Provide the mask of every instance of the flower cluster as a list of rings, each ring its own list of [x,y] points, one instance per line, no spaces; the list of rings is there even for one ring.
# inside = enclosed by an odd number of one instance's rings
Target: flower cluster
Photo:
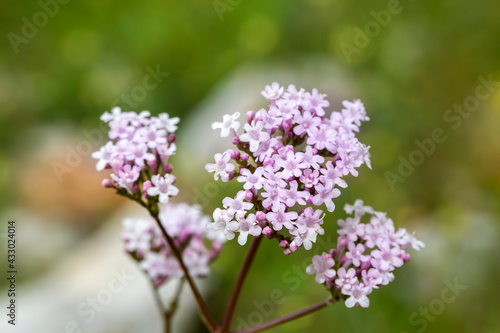
[[[214,173],[215,180],[221,179],[224,183],[235,178],[244,188],[233,197],[226,197],[223,201],[223,207],[214,212],[214,223],[210,228],[223,231],[227,239],[232,239],[239,232],[238,242],[242,245],[246,243],[248,235],[257,236],[263,234],[270,238],[277,239],[287,255],[301,247],[309,250],[319,234],[323,234],[322,221],[323,210],[312,208],[324,205],[330,213],[335,209],[334,199],[340,195],[339,188],[346,188],[347,184],[343,177],[349,175],[358,176],[357,168],[365,163],[370,167],[369,148],[358,141],[356,134],[362,121],[369,121],[363,105],[358,99],[352,102],[344,101],[342,110],[328,115],[325,110],[330,104],[316,88],[308,92],[291,85],[286,89],[275,82],[261,93],[270,102],[269,107],[256,112],[248,111],[241,135],[236,133],[241,127],[238,113],[223,116],[223,121],[212,124],[212,129],[221,129],[221,137],[232,137],[232,143],[237,147],[215,155],[215,163],[206,165],[206,170]]]
[[[405,251],[411,247],[417,251],[426,245],[404,229],[395,229],[393,221],[384,213],[375,211],[369,206],[364,206],[362,200],[356,200],[354,205],[345,205],[345,211],[353,216],[337,222],[340,227],[338,231],[339,237],[337,247],[328,253],[324,253],[320,256],[314,256],[311,265],[307,267],[306,272],[311,275],[315,274],[316,283],[324,284],[336,296],[344,299],[347,307],[359,306],[368,308],[369,304],[368,297],[374,289],[378,289],[382,285],[386,285],[394,280],[393,270],[410,260],[410,255]],[[365,215],[371,216],[368,223],[361,223],[361,219]]]
[[[205,277],[209,272],[209,263],[214,260],[222,248],[224,237],[221,233],[207,232],[205,226],[209,218],[203,215],[199,207],[182,204],[175,205],[174,204],[161,205],[159,217],[168,234],[172,237],[177,248],[182,250],[183,260],[191,275],[195,277]],[[126,218],[123,222],[124,231],[122,233],[122,238],[125,244],[125,249],[133,258],[139,262],[141,268],[149,275],[156,286],[163,284],[170,278],[182,277],[184,275],[179,263],[172,253],[155,220],[151,218]],[[210,241],[210,247],[206,245],[206,240]]]
[[[119,107],[114,107],[110,113],[106,112],[101,116],[101,120],[108,123],[110,128],[108,135],[110,139],[100,150],[93,153],[92,157],[98,160],[96,167],[98,171],[105,169],[112,169],[111,179],[103,180],[103,186],[118,189],[120,194],[136,198],[141,196],[141,192],[151,197],[158,197],[159,202],[164,204],[168,202],[169,198],[178,194],[178,190],[173,184],[176,178],[171,175],[172,166],[168,164],[168,158],[175,154],[176,148],[175,143],[176,137],[174,133],[177,129],[178,117],[171,118],[165,112],[157,117],[151,117],[149,111],[143,111],[138,114],[132,111],[123,113]]]

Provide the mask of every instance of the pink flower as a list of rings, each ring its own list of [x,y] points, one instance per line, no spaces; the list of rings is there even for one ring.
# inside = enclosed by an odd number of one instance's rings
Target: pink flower
[[[294,180],[288,184],[290,185],[288,190],[283,190],[286,194],[281,197],[283,197],[285,201],[284,202],[288,207],[292,207],[293,206],[297,203],[301,205],[305,205],[306,203],[305,199],[309,198],[310,194],[306,191],[298,191],[298,182]]]
[[[316,88],[314,88],[311,94],[308,93],[305,98],[306,102],[306,107],[309,111],[313,111],[314,112],[319,116],[324,116],[325,114],[324,107],[328,107],[330,104],[327,100],[323,99],[327,96],[324,94],[320,94]]]
[[[359,267],[361,264],[361,262],[365,262],[371,260],[370,256],[366,255],[363,255],[364,250],[365,252],[365,247],[361,244],[357,244],[356,246],[354,242],[352,242],[348,244],[348,250],[345,255],[349,262],[351,262],[354,266]]]
[[[240,117],[240,114],[241,113],[237,112],[232,115],[227,114],[223,116],[223,121],[221,122],[216,122],[212,123],[211,127],[213,130],[218,129],[222,130],[221,131],[221,137],[229,137],[231,130],[235,132],[236,131],[240,128],[240,122],[236,120]]]
[[[267,100],[274,101],[280,98],[284,91],[284,88],[280,86],[280,84],[276,82],[275,82],[271,84],[273,85],[267,85],[263,91],[261,93]]]
[[[292,151],[287,151],[284,158],[277,157],[275,161],[275,172],[283,168],[281,171],[281,177],[285,179],[289,178],[293,176],[298,177],[302,174],[302,169],[306,168],[307,165],[305,163],[301,163],[303,156],[296,154]],[[284,147],[280,149],[287,149]]]
[[[239,137],[241,142],[248,142],[250,146],[250,152],[257,152],[260,142],[266,141],[270,139],[269,133],[263,131],[264,123],[261,121],[257,121],[252,125],[246,123],[244,126],[245,133],[241,134]]]
[[[342,293],[345,295],[350,296],[345,302],[346,306],[350,308],[354,307],[355,305],[360,306],[365,308],[369,306],[369,300],[367,296],[370,294],[371,290],[369,287],[364,286],[364,283],[359,283],[356,279],[356,281],[349,290],[342,289]]]
[[[347,270],[343,267],[342,267],[338,269],[337,274],[337,279],[335,280],[335,284],[342,290],[350,290],[357,281],[358,281],[356,277],[356,270],[353,268],[349,268],[349,270]]]
[[[207,230],[212,231],[222,231],[227,240],[231,240],[235,237],[234,232],[237,231],[239,226],[237,222],[232,220],[233,215],[229,214],[224,210],[219,209],[221,208],[216,208],[213,214],[214,222],[207,225]]]
[[[370,117],[367,117],[365,109],[363,103],[358,99],[357,99],[352,102],[346,100],[342,102],[344,107],[342,111],[342,115],[347,119],[350,121],[354,122],[357,126],[361,126],[361,121],[368,121]]]
[[[299,136],[304,134],[310,130],[311,128],[315,128],[320,125],[321,121],[321,118],[314,116],[311,112],[307,111],[306,111],[301,115],[295,115],[294,120],[297,125],[294,129],[294,133]]]
[[[380,271],[385,272],[392,271],[394,268],[403,266],[403,261],[400,257],[401,249],[397,246],[391,248],[387,242],[380,245],[380,250],[373,250],[371,253],[372,258],[371,260],[372,266],[376,268]]]
[[[111,159],[112,157],[115,153],[115,148],[112,142],[110,141],[100,148],[100,150],[92,153],[92,158],[100,160],[96,163],[96,167],[97,171],[100,171],[104,169]]]
[[[236,214],[236,218],[239,224],[239,232],[238,243],[241,245],[245,245],[249,234],[256,237],[261,235],[262,229],[257,223],[255,214],[250,214],[245,217],[243,212],[241,212]]]
[[[136,144],[130,144],[129,149],[125,156],[126,156],[127,160],[133,161],[134,164],[138,166],[143,167],[146,159],[146,161],[153,161],[155,160],[155,156],[151,153],[148,152],[148,146],[144,143],[140,143]]]
[[[364,232],[364,225],[359,223],[359,219],[347,217],[345,220],[338,220],[338,225],[342,228],[338,230],[338,235],[347,237],[349,241],[353,242],[357,240],[358,236],[363,236]]]
[[[165,204],[169,202],[169,197],[176,196],[179,192],[178,188],[173,185],[174,180],[175,182],[175,177],[167,173],[164,177],[157,175],[153,175],[151,179],[152,186],[146,190],[149,196],[155,196],[159,195],[159,199],[160,203]]]
[[[291,229],[294,227],[293,226],[292,222],[296,220],[298,216],[299,215],[295,212],[289,212],[281,211],[281,210],[277,212],[269,212],[265,215],[268,221],[273,227],[273,229],[277,231],[281,230],[284,225],[287,229]]]
[[[152,119],[152,123],[159,128],[164,128],[169,133],[173,133],[177,130],[177,126],[175,126],[179,123],[180,119],[177,117],[170,118],[168,114],[164,113],[161,113],[157,118],[153,117]]]
[[[317,155],[318,151],[310,146],[306,146],[305,151],[306,152],[297,152],[296,154],[300,159],[301,157],[302,162],[305,163],[305,168],[309,168],[311,167],[314,169],[320,169],[320,164],[324,163],[325,160],[323,156]]]
[[[314,187],[317,193],[312,199],[312,203],[316,205],[320,205],[324,202],[329,212],[333,212],[335,208],[335,205],[332,200],[340,195],[340,190],[334,187],[334,182],[330,180],[323,184],[319,183]]]
[[[317,283],[324,283],[327,278],[332,279],[335,277],[335,270],[331,269],[335,263],[334,259],[329,255],[327,253],[323,253],[321,256],[315,255],[312,260],[312,264],[307,267],[306,272],[311,275],[316,273],[315,279]]]
[[[238,192],[238,193],[234,199],[229,197],[227,197],[223,200],[223,204],[224,206],[227,210],[227,214],[234,216],[236,213],[241,212],[245,212],[252,208],[255,205],[251,204],[253,203],[245,202],[245,191]]]
[[[262,167],[257,167],[253,173],[248,169],[242,168],[240,171],[241,176],[237,177],[237,181],[245,183],[243,186],[244,189],[247,190],[254,188],[257,190],[261,189],[263,187],[264,177],[263,179],[264,168]]]
[[[116,182],[119,187],[124,188],[131,194],[136,193],[135,188],[136,182],[140,175],[140,167],[136,166],[137,165],[132,166],[127,164],[122,169],[117,172],[117,175],[111,174],[112,179]]]
[[[360,217],[367,213],[369,214],[373,214],[374,212],[373,208],[369,206],[364,206],[363,200],[357,199],[353,205],[346,204],[344,207],[344,211],[345,210],[347,214],[351,214],[354,212],[356,217]]]
[[[220,175],[222,181],[225,182],[229,181],[229,176],[232,171],[234,171],[235,167],[232,163],[228,163],[232,156],[227,152],[223,154],[217,153],[214,157],[216,163],[214,164],[209,163],[204,168],[209,172],[215,172],[214,177],[215,180],[218,180]]]

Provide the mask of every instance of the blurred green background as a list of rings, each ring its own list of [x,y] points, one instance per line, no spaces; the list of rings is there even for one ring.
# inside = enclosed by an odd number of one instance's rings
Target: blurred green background
[[[389,12],[392,1],[229,1],[72,1],[49,8],[52,17],[36,14],[45,10],[37,1],[21,2],[6,0],[0,4],[0,26],[4,37],[0,45],[0,189],[0,208],[3,226],[7,218],[45,222],[56,230],[65,230],[71,241],[56,242],[51,236],[37,238],[37,227],[25,233],[24,261],[34,254],[29,242],[55,251],[27,265],[19,283],[28,284],[52,269],[73,247],[90,238],[125,202],[100,187],[100,179],[88,154],[60,179],[55,171],[84,137],[84,132],[100,128],[99,115],[117,103],[127,109],[165,112],[182,118],[178,136],[183,139],[183,126],[196,117],[216,88],[230,90],[227,83],[245,68],[246,78],[256,69],[286,68],[287,73],[305,73],[311,65],[321,72],[323,64],[341,69],[348,96],[362,99],[372,120],[361,127],[360,140],[371,147],[373,171],[364,167],[338,200],[336,211],[327,218],[327,234],[335,235],[335,219],[343,218],[342,205],[359,197],[378,210],[387,211],[397,226],[415,230],[428,246],[397,272],[395,282],[373,293],[370,309],[347,309],[340,304],[269,332],[500,332],[499,269],[500,163],[500,89],[492,87],[470,113],[450,115],[448,109],[474,99],[481,77],[500,82],[500,3],[493,1],[402,1],[382,25],[376,21],[374,13]],[[312,254],[305,251],[285,258],[274,242],[264,244],[248,279],[236,315],[246,320],[258,302],[268,299],[274,288],[282,291],[287,299],[266,320],[307,306],[327,296],[313,278],[301,279],[297,289],[283,274]],[[209,298],[214,315],[219,319],[246,249],[231,241],[214,267]],[[195,190],[214,182],[202,167],[208,161],[180,150],[173,159],[182,192],[181,199],[191,201]],[[402,158],[407,160],[418,147],[414,141],[429,139],[436,128],[442,128],[447,138],[410,174],[391,188],[386,179],[388,172],[397,174]],[[439,299],[446,281],[457,279],[468,288],[424,327],[410,323],[411,314]],[[146,74],[157,69],[165,73],[155,89],[138,91]],[[232,195],[238,188],[228,185],[203,207],[209,216],[225,195]],[[283,85],[294,84],[309,90],[315,87],[314,78],[303,82],[280,81]],[[257,97],[260,90],[238,91],[233,100],[249,93]],[[346,57],[345,43],[357,49]],[[129,103],[122,94],[136,94]],[[368,38],[359,37],[359,29],[368,33]],[[31,30],[25,22],[40,23]],[[261,82],[259,90],[272,81]],[[332,102],[332,110],[341,106]],[[114,332],[112,324],[105,331]]]

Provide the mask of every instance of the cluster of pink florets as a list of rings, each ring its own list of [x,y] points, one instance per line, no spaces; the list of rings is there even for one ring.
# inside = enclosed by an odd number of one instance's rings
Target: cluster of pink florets
[[[175,154],[176,148],[175,143],[176,137],[174,133],[177,129],[178,117],[170,118],[168,114],[164,113],[152,118],[149,111],[143,111],[138,114],[132,111],[123,113],[119,107],[114,107],[110,113],[106,112],[101,116],[101,120],[108,123],[110,128],[108,135],[110,139],[100,150],[93,153],[92,157],[98,160],[96,167],[98,171],[105,169],[112,169],[111,179],[103,180],[103,186],[117,189],[130,196],[140,197],[141,193],[145,196],[154,197],[158,196],[159,203],[167,203],[170,197],[178,194],[178,190],[173,184],[176,178],[170,174],[173,168],[168,162],[168,158]]]
[[[328,253],[313,257],[312,264],[305,269],[308,274],[315,274],[316,282],[323,284],[335,294],[344,299],[347,307],[359,306],[368,308],[369,304],[368,296],[374,289],[378,289],[382,285],[386,285],[394,280],[393,270],[411,259],[406,250],[411,247],[417,250],[426,245],[417,239],[403,228],[396,230],[393,221],[384,213],[375,211],[369,206],[364,206],[362,200],[356,200],[355,205],[345,205],[345,211],[349,214],[353,213],[353,217],[337,221],[340,228],[337,232],[340,236],[337,243],[337,248],[333,249]],[[361,218],[367,214],[371,216],[368,223],[361,223]]]
[[[223,116],[223,121],[212,124],[212,129],[221,129],[221,137],[231,137],[236,150],[231,149],[215,155],[215,163],[206,165],[206,170],[214,173],[214,178],[225,182],[234,178],[244,187],[234,198],[228,197],[223,200],[223,209],[216,209],[213,216],[215,222],[210,228],[223,231],[227,239],[232,239],[239,232],[238,242],[242,245],[246,243],[248,235],[257,236],[262,234],[277,239],[287,255],[302,246],[307,250],[311,248],[318,234],[323,234],[322,210],[313,208],[324,204],[330,213],[335,209],[334,199],[340,195],[339,187],[344,188],[348,186],[343,177],[349,175],[358,176],[357,168],[365,163],[370,167],[369,148],[358,141],[356,134],[362,121],[369,121],[363,105],[358,99],[352,102],[344,101],[342,112],[332,112],[328,117],[325,109],[330,105],[325,96],[314,89],[310,93],[291,85],[286,90],[277,83],[265,87],[261,94],[270,101],[269,108],[248,112],[242,134],[236,134],[241,126],[238,113]]]
[[[182,250],[183,260],[191,275],[195,277],[205,277],[209,272],[209,265],[216,257],[222,248],[222,244],[225,239],[221,233],[207,232],[205,226],[209,218],[203,215],[200,208],[196,206],[189,206],[185,204],[168,204],[161,206],[159,215],[160,221],[174,241],[177,248]],[[149,275],[156,286],[163,284],[170,278],[178,278],[184,275],[179,263],[172,253],[155,220],[151,218],[126,218],[123,222],[124,231],[122,233],[122,238],[125,244],[126,251],[139,262],[140,267]]]

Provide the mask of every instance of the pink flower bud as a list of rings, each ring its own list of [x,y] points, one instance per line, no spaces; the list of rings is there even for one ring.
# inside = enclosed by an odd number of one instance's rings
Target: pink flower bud
[[[371,265],[371,255],[370,257],[369,255],[370,259],[366,261],[361,261],[361,267],[360,265],[361,270],[367,270]]]
[[[238,145],[240,142],[240,140],[238,136],[234,136],[232,140],[232,142],[234,145]]]
[[[133,193],[136,194],[139,192],[139,186],[138,185],[134,185],[133,189]]]
[[[293,123],[292,119],[287,119],[283,121],[283,128],[287,131],[288,131],[292,128],[293,124]],[[293,133],[292,134],[293,136]]]
[[[264,167],[269,165],[273,166],[271,165],[274,165],[274,160],[272,158],[266,157],[264,160],[263,165]]]
[[[404,263],[408,262],[411,258],[410,254],[406,253],[402,253],[401,255],[400,253],[400,258],[402,259]]]
[[[250,202],[251,201],[253,197],[253,193],[249,190],[247,190],[245,194],[245,200]]]
[[[228,180],[232,180],[234,178],[235,174],[233,172],[229,172],[231,173],[228,173]]]
[[[109,179],[104,179],[102,182],[102,186],[105,188],[115,188],[115,186],[111,180]]]
[[[339,237],[337,242],[338,246],[338,251],[341,252],[342,252],[345,247],[346,247],[349,242],[348,238],[344,236],[340,236],[342,237]]]
[[[288,242],[286,240],[282,240],[281,242],[280,240],[279,246],[283,248],[287,247],[288,246]]]
[[[218,251],[219,253],[222,249],[223,245],[221,242],[215,241],[212,244],[212,250],[217,253]]]
[[[348,260],[346,256],[342,256],[341,259],[341,266],[344,267],[346,266],[344,266],[348,261]]]
[[[259,221],[260,222],[265,220],[266,219],[266,215],[265,213],[261,211],[257,211],[256,213],[256,217],[257,221]]]
[[[267,236],[271,235],[272,231],[272,229],[268,226],[267,226],[262,230],[262,234],[263,234]]]
[[[173,165],[169,164],[167,164],[164,171],[165,171],[165,173],[171,174],[173,170]]]
[[[249,158],[249,155],[246,153],[242,153],[240,157],[242,158],[240,159],[244,162],[247,162]]]
[[[255,112],[253,111],[248,111],[246,114],[248,124],[252,124],[251,123],[255,116]]]
[[[284,249],[284,254],[287,255],[289,255],[291,253],[290,249],[286,249],[285,251]]]
[[[144,197],[147,197],[147,191],[152,185],[150,181],[148,180],[143,183],[143,193]]]
[[[155,160],[151,161],[147,161],[148,166],[149,166],[155,175],[157,172],[157,161]]]
[[[177,137],[176,136],[175,134],[171,134],[169,135],[167,140],[168,144],[171,144],[175,142]]]
[[[289,247],[292,252],[296,252],[297,251],[299,247],[293,242],[289,245],[291,246]]]
[[[238,159],[240,155],[240,152],[232,149],[228,149],[227,152],[228,153],[230,154],[231,158],[231,159],[235,160],[239,160]]]

